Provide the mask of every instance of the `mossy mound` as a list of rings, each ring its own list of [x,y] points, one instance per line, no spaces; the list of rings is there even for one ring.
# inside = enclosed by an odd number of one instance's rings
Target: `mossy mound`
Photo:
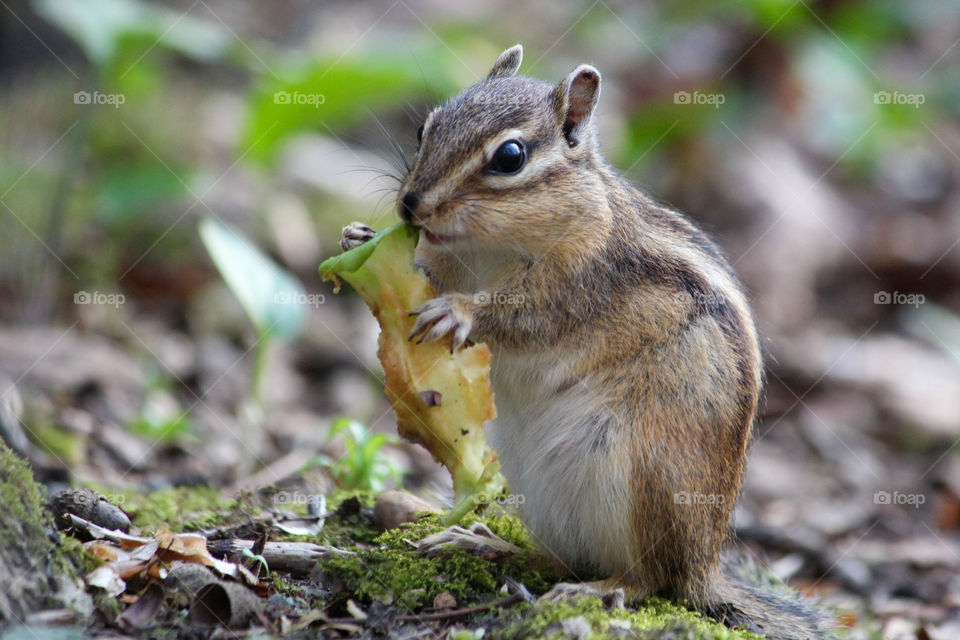
[[[27,614],[52,608],[73,607],[82,618],[92,613],[92,603],[83,591],[76,578],[76,568],[68,555],[64,554],[50,516],[44,509],[44,489],[34,481],[28,462],[18,457],[0,440],[0,501],[3,505],[0,515],[0,581],[5,587],[0,593],[0,623],[18,623],[23,621]]]
[[[617,611],[607,609],[598,598],[581,598],[565,602],[541,602],[501,611],[489,620],[489,632],[484,634],[485,638],[503,639],[512,638],[568,638],[589,628],[589,637],[593,639],[632,638],[638,640],[762,640],[754,634],[731,629],[674,603],[656,598],[645,600],[640,606]]]
[[[520,521],[514,516],[499,514],[481,519],[493,533],[519,547],[520,553],[493,561],[482,558],[460,549],[450,549],[430,558],[416,551],[415,544],[424,537],[445,529],[438,515],[427,516],[419,522],[386,532],[375,538],[373,547],[357,547],[357,555],[334,558],[320,563],[325,574],[341,581],[348,591],[366,601],[377,600],[394,604],[412,612],[429,603],[442,592],[450,593],[460,601],[489,601],[503,596],[497,592],[508,576],[523,584],[534,593],[545,592],[557,579],[551,566],[532,546]],[[477,519],[476,515],[465,518],[465,525]]]
[[[541,595],[562,578],[533,544],[519,518],[501,512],[482,516],[467,516],[464,527],[480,519],[495,534],[520,548],[522,552],[506,558],[487,560],[456,548],[433,557],[426,557],[415,549],[417,541],[444,529],[439,516],[427,516],[419,522],[386,532],[373,539],[373,546],[359,545],[352,548],[358,555],[334,558],[320,563],[325,578],[342,583],[341,598],[351,598],[361,603],[381,602],[414,614],[428,608],[438,594],[446,592],[454,596],[459,606],[490,603],[505,597],[500,590],[508,576],[521,583],[534,595]],[[523,638],[570,637],[570,630],[563,627],[563,621],[582,618],[578,623],[589,625],[590,638],[655,638],[667,640],[757,640],[757,635],[728,628],[678,604],[659,599],[648,599],[635,608],[610,611],[597,598],[581,598],[563,603],[539,602],[491,610],[473,617],[457,620],[453,628],[461,628],[463,638],[478,637],[481,629],[484,638]]]

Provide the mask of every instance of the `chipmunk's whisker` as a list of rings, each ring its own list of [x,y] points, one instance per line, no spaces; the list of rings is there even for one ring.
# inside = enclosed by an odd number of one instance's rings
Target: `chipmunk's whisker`
[[[391,133],[377,116],[371,110],[370,114],[379,129],[389,143],[390,147],[395,153],[395,158],[401,163],[402,167],[398,167],[404,174],[409,173],[411,166],[405,152],[395,136]]]
[[[366,166],[353,166],[345,172],[348,173],[371,173],[376,174],[376,177],[381,177],[388,178],[401,184],[402,178],[397,174],[380,167]]]

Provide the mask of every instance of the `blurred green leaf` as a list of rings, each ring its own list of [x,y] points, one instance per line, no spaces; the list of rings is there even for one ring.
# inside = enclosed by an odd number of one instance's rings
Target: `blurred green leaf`
[[[118,164],[110,167],[105,170],[97,187],[97,213],[100,220],[112,226],[125,226],[138,220],[144,211],[174,199],[187,192],[183,182],[166,167],[158,163],[143,162],[132,165]]]
[[[869,11],[864,11],[862,6],[839,4],[831,17],[832,28],[846,44],[857,43],[874,47],[886,47],[893,41],[897,41],[908,35],[909,25],[918,11],[916,6],[924,3],[905,3],[894,0],[893,2],[881,1],[872,2]]]
[[[251,98],[250,116],[241,140],[242,149],[248,150],[251,157],[264,161],[270,159],[283,141],[296,132],[313,130],[327,132],[326,127],[341,129],[369,118],[370,112],[384,106],[396,106],[426,91],[428,79],[431,91],[443,94],[454,89],[449,72],[445,70],[446,58],[427,58],[426,67],[418,67],[413,57],[374,54],[348,59],[328,58],[311,62],[292,74],[293,80],[286,81],[273,77],[265,77],[265,83]]]
[[[277,265],[250,242],[224,224],[207,217],[200,223],[200,232],[203,242],[224,279],[237,298],[260,333],[280,337],[292,337],[301,330],[304,318],[303,301],[305,297],[302,287],[294,276]]]
[[[154,373],[150,382],[151,387],[146,394],[138,416],[131,422],[130,427],[134,432],[157,439],[165,441],[172,441],[192,430],[192,423],[186,411],[182,410],[173,395],[165,387],[169,386],[169,381]]]
[[[210,61],[222,57],[232,43],[232,35],[221,25],[177,11],[139,0],[34,0],[34,7],[37,13],[69,35],[80,47],[92,62],[100,67],[108,65],[112,61],[121,38],[139,36],[148,39],[150,47],[158,44],[193,58]]]
[[[792,31],[804,25],[816,20],[810,13],[803,3],[792,0],[746,0],[743,4],[743,9],[747,11],[755,22],[757,28],[765,31],[769,29],[771,33],[783,32],[784,33]]]
[[[828,34],[818,34],[807,39],[795,52],[797,76],[806,97],[802,107],[802,113],[807,143],[829,156],[838,157],[843,153],[856,151],[852,147],[878,118],[878,112],[869,70],[844,45]]]
[[[720,87],[700,87],[682,91],[689,102],[683,103],[677,94],[643,105],[632,113],[626,127],[626,138],[617,159],[617,164],[622,167],[642,166],[641,163],[655,161],[658,153],[684,141],[694,139],[719,126],[721,120],[730,122],[736,119],[741,100],[739,94]],[[722,97],[722,104],[700,103],[695,105],[693,95],[707,96],[712,100]]]
[[[664,3],[653,15],[659,23],[656,30],[681,28],[685,23],[694,24],[704,21],[749,22],[753,29],[770,37],[794,33],[817,21],[801,3],[791,0],[746,0],[735,3],[719,3],[712,0],[689,0],[684,2]]]
[[[159,419],[155,416],[142,415],[134,419],[130,426],[131,430],[138,434],[163,441],[172,441],[185,434],[191,432],[192,424],[189,418],[185,416],[180,416],[168,419]]]

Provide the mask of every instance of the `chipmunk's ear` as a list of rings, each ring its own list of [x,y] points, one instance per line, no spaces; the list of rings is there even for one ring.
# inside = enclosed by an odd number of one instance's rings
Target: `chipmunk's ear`
[[[578,145],[589,125],[600,94],[600,74],[594,67],[585,64],[579,66],[564,79],[555,89],[555,108],[565,137],[569,146],[574,147]]]
[[[510,76],[515,75],[521,65],[523,53],[522,45],[518,44],[503,52],[496,61],[488,74],[487,79]]]

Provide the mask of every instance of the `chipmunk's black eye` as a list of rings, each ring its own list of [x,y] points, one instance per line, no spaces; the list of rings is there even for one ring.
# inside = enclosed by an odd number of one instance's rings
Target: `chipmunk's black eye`
[[[424,126],[425,125],[421,124],[417,131],[417,141],[418,145],[422,142],[422,138],[424,130]]]
[[[489,169],[494,172],[508,174],[516,173],[524,166],[526,159],[526,152],[523,144],[517,140],[508,140],[499,146],[490,162]]]

